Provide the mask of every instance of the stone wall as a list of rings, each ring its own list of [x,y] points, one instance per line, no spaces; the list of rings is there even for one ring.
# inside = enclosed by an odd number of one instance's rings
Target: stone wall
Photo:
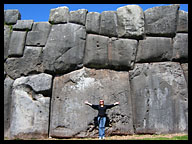
[[[110,123],[106,130],[106,135],[121,134],[138,134],[140,133],[149,134],[188,132],[188,13],[180,10],[178,3],[174,5],[155,7],[143,11],[138,5],[129,5],[118,8],[116,11],[90,12],[85,9],[80,9],[76,11],[71,11],[66,7],[62,7],[51,9],[48,22],[35,22],[32,20],[21,20],[21,13],[17,10],[4,10],[4,137],[15,138],[32,138],[59,137],[94,137],[98,135],[98,129],[94,127],[94,118],[98,112],[84,104],[85,99],[94,104],[98,104],[100,98],[104,99],[106,105],[119,101],[120,105],[113,108],[107,111],[110,119]]]

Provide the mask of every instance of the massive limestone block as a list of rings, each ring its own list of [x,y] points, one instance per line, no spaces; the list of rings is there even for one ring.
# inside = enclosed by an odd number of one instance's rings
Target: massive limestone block
[[[80,25],[71,23],[66,23],[68,24],[63,24],[53,25],[48,38],[46,46],[43,49],[43,66],[45,71],[50,72],[58,73],[62,73],[77,69],[77,68],[82,67],[84,51],[86,34],[85,27]]]
[[[35,21],[31,20],[17,20],[17,23],[13,26],[13,30],[31,30],[32,28],[33,22]]]
[[[188,12],[182,11],[184,10],[179,10],[179,13],[177,27],[177,32],[188,32]]]
[[[132,69],[134,65],[135,59],[136,54],[137,46],[138,45],[136,40],[128,39],[122,39],[110,38],[108,44],[108,64],[111,69],[120,70],[127,70]]]
[[[116,11],[104,11],[101,13],[100,24],[100,29],[99,33],[100,35],[104,35],[112,37],[113,36],[117,37],[117,16]]]
[[[27,75],[31,73],[35,73],[40,72],[42,71],[41,66],[41,57],[40,59],[42,48],[40,47],[32,47],[26,46],[25,49],[23,57],[19,58],[9,58],[5,61],[4,66],[4,68],[7,74],[8,75],[12,78],[14,79],[18,78],[23,75]]]
[[[73,23],[82,24],[80,25],[85,25],[86,20],[86,16],[88,12],[88,10],[84,9],[80,9],[76,11],[70,11],[70,15],[69,22]]]
[[[180,6],[179,4],[173,4],[175,5],[163,6],[150,8],[145,11],[144,10],[145,20],[145,32],[147,35],[158,36],[167,36],[171,37],[175,36],[176,30],[177,30],[177,26],[178,10]]]
[[[172,40],[171,38],[157,37],[146,37],[146,39],[142,40],[139,41],[139,44],[136,58],[136,62],[151,62],[164,61],[171,60],[172,56],[173,48],[172,44]]]
[[[110,70],[99,70],[84,68],[81,69],[62,76],[57,76],[54,78],[53,87],[51,106],[50,134],[50,136],[55,137],[83,137],[98,136],[98,130],[94,129],[93,119],[97,115],[97,111],[88,106],[84,104],[85,99],[94,104],[98,104],[100,98],[105,100],[105,104],[111,104],[118,100],[121,104],[107,111],[108,115],[111,120],[110,124],[111,126],[106,128],[106,135],[110,135],[112,133],[129,134],[133,134],[132,111],[131,98],[129,84],[129,72],[117,72]]]
[[[11,97],[12,89],[12,85],[14,81],[14,79],[13,81],[10,77],[6,77],[4,81],[4,137],[9,137],[10,131],[10,125],[11,109]]]
[[[177,33],[173,40],[173,58],[172,56],[173,61],[175,61],[188,62],[188,34]]]
[[[135,38],[139,39],[143,37],[144,33],[144,15],[143,11],[141,7],[137,5],[126,5],[128,6],[124,6],[117,9],[118,31],[117,29],[118,35],[118,37]]]
[[[69,14],[70,16],[69,12],[69,8],[65,6],[64,7],[60,7],[53,9],[50,10],[49,21],[50,23],[54,24],[63,23],[67,23],[69,19]]]
[[[45,96],[37,91],[38,87],[44,87],[41,89],[45,90],[50,91],[51,84],[51,80],[52,76],[45,74],[41,74],[39,75],[27,77],[22,77],[15,80],[13,84],[12,101],[12,105],[11,109],[12,113],[10,129],[10,138],[43,138],[48,137],[49,115],[49,108],[50,98]],[[46,78],[50,79],[48,81],[43,79],[48,79]]]
[[[90,12],[87,14],[86,21],[86,29],[87,33],[99,34],[100,26],[100,13],[96,12]]]
[[[48,36],[51,28],[51,25],[47,22],[35,22],[33,25],[32,31],[28,32],[26,41],[26,45],[31,46],[45,46],[45,45],[47,41]]]
[[[183,76],[183,71],[179,63],[169,62],[162,62],[160,63],[150,63],[136,64],[134,70],[130,72],[130,81],[132,97],[132,101],[134,118],[134,125],[136,133],[172,133],[183,132],[188,131],[188,95],[187,86],[184,75]]]
[[[17,9],[14,9],[10,10],[4,10],[4,22],[7,24],[14,24],[18,21],[16,20],[19,20],[21,19],[21,15],[19,11]]]
[[[25,43],[26,36],[27,32],[15,31],[13,31],[11,35],[11,37],[9,45],[9,50],[8,52],[9,56],[23,56],[23,54]]]
[[[4,61],[7,57],[8,59],[8,56],[9,44],[12,31],[10,27],[6,25],[4,25]]]
[[[88,34],[86,40],[86,44],[84,60],[84,65],[88,67],[101,68],[106,68],[108,64],[108,44],[109,38],[105,36],[96,35],[92,34]]]

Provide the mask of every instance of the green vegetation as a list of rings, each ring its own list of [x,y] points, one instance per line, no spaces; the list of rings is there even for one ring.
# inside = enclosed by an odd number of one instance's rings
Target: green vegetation
[[[160,137],[148,138],[144,138],[140,140],[188,140],[188,135],[183,135],[185,136],[175,136],[170,138],[166,137]]]

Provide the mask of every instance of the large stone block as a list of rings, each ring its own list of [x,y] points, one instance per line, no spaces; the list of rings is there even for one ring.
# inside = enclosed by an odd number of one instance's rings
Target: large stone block
[[[105,36],[96,35],[92,34],[88,34],[86,40],[86,44],[84,60],[84,65],[90,67],[97,68],[106,68],[108,64],[108,44],[109,38]]]
[[[143,11],[140,6],[136,5],[126,5],[128,6],[124,6],[117,9],[118,31],[117,29],[118,35],[118,37],[122,37],[131,38],[141,39],[143,37],[144,33],[144,15]]]
[[[150,8],[145,11],[144,10],[145,20],[145,32],[147,35],[154,36],[163,36],[174,37],[176,33],[177,29],[177,22],[178,14],[178,10],[180,6],[181,5],[175,4],[174,5],[164,6]]]
[[[177,25],[177,32],[188,32],[188,12],[182,11],[184,10],[179,10],[179,13]]]
[[[84,9],[80,9],[76,11],[70,11],[70,15],[69,22],[73,23],[82,24],[80,25],[85,25],[86,20],[86,16],[88,12],[88,10]]]
[[[136,52],[138,43],[137,40],[127,39],[121,39],[111,38],[110,40],[109,38],[108,49],[108,62],[109,66],[111,69],[120,70],[128,70],[133,68],[135,60]]]
[[[36,89],[35,85],[36,86],[42,86],[47,88],[45,89],[49,89],[50,88],[46,85],[51,85],[51,81],[43,81],[42,75],[41,74],[36,76],[31,76],[30,78],[22,77],[15,80],[13,84],[12,101],[12,105],[11,109],[12,113],[10,129],[10,137],[11,139],[20,138],[44,138],[48,137],[49,115],[49,108],[50,98],[48,97],[44,97],[44,95],[40,93],[36,93],[33,89],[34,88]],[[41,78],[41,81],[37,81],[37,77],[42,77],[38,79],[40,80]]]
[[[188,63],[185,63],[181,64],[181,66],[183,70],[184,74],[187,84],[188,86]]]
[[[172,44],[172,40],[171,38],[155,37],[146,37],[146,39],[142,40],[139,41],[138,49],[136,58],[136,62],[151,62],[164,61],[171,60],[172,56],[173,48]]]
[[[104,35],[111,37],[113,36],[117,37],[117,16],[116,11],[104,11],[101,13],[100,24],[100,29],[99,34]]]
[[[96,12],[90,12],[87,14],[86,21],[86,30],[88,33],[92,33],[99,34],[100,26],[100,13]]]
[[[182,68],[179,63],[169,62],[162,62],[160,63],[150,63],[136,64],[134,70],[130,72],[130,80],[133,110],[134,117],[133,121],[134,121],[135,132],[138,133],[173,133],[184,132],[188,131],[188,97],[187,84],[184,77]]]
[[[132,111],[131,99],[129,85],[129,72],[117,72],[109,70],[99,70],[84,68],[81,69],[62,76],[58,76],[54,78],[53,87],[53,92],[51,104],[51,109],[50,132],[50,136],[55,137],[83,137],[98,136],[98,130],[95,130],[93,120],[96,115],[97,117],[97,111],[88,106],[84,104],[85,99],[94,104],[98,104],[100,98],[104,99],[105,104],[111,104],[118,100],[121,104],[107,111],[108,115],[111,120],[111,126],[106,128],[106,135],[110,135],[112,133],[129,134],[133,134]]]
[[[11,26],[4,25],[4,60],[8,58],[9,44],[11,36],[12,31],[10,27]]]
[[[35,22],[33,25],[32,31],[28,32],[26,41],[26,45],[31,46],[45,46],[45,45],[47,41],[48,36],[50,32],[51,26],[48,22]]]
[[[67,23],[69,19],[69,14],[70,16],[69,12],[69,8],[65,6],[64,7],[60,7],[53,9],[50,10],[49,21],[50,23],[54,24],[63,23]]]
[[[10,77],[6,77],[4,81],[4,137],[9,137],[10,135],[10,126],[11,110],[11,97],[12,89],[12,85],[14,81],[14,79],[13,81]]]
[[[27,32],[13,31],[11,35],[10,43],[9,44],[9,48],[8,52],[9,56],[23,56],[23,53],[25,45],[26,36]]]
[[[82,67],[84,51],[86,34],[85,27],[80,25],[71,23],[66,23],[68,24],[63,24],[53,25],[50,33],[48,38],[46,46],[43,49],[43,66],[45,71],[50,72],[58,73],[62,73],[77,69],[77,68]]]
[[[177,33],[175,37],[173,39],[173,58],[172,56],[173,61],[188,62],[188,34],[181,33]]]
[[[21,18],[21,14],[20,13],[17,9],[13,9],[11,10],[4,10],[4,22],[7,24],[16,24],[17,20],[20,20]]]
[[[40,47],[32,47],[26,46],[25,49],[23,57],[19,58],[9,58],[5,61],[4,66],[4,68],[7,74],[8,75],[12,78],[14,79],[18,78],[23,75],[27,75],[31,73],[35,73],[40,72],[42,71],[41,66],[41,54],[42,48]]]
[[[32,28],[33,22],[35,21],[31,20],[17,20],[17,23],[13,26],[13,30],[31,30]]]

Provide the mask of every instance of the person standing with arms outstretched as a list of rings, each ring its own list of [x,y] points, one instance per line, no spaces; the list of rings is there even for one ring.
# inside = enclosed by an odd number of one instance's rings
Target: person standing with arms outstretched
[[[104,105],[104,100],[101,99],[99,102],[99,105],[94,105],[90,103],[87,101],[85,101],[85,105],[86,104],[90,106],[94,109],[98,110],[98,117],[97,121],[98,119],[99,129],[99,139],[104,139],[105,137],[105,131],[106,115],[106,110],[111,108],[117,105],[119,105],[119,102],[115,102],[114,104],[108,105]]]

